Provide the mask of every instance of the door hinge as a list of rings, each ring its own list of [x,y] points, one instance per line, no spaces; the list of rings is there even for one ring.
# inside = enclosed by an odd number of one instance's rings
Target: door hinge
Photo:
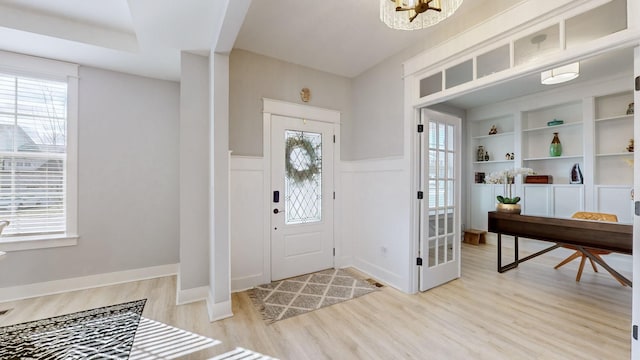
[[[417,194],[417,199],[423,199],[424,195],[425,194],[421,191],[418,191]]]
[[[640,76],[637,76],[635,79],[635,89],[636,91],[640,91]]]
[[[336,194],[334,190],[333,194],[333,198],[335,201],[336,197]]]
[[[632,335],[635,340],[638,340],[638,325],[633,325],[632,330]]]
[[[635,201],[635,214],[636,216],[640,216],[640,201]]]
[[[417,266],[422,266],[423,264],[423,259],[420,257],[418,257],[416,262]]]
[[[333,135],[333,143],[336,143],[336,135]]]
[[[418,124],[417,127],[417,132],[419,133],[423,133],[424,131],[424,125],[422,124]]]
[[[333,254],[334,258],[336,254],[336,250],[334,247],[333,249]]]

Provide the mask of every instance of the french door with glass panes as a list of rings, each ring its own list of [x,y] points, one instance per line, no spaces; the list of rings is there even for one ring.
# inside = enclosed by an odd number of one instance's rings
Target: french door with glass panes
[[[460,226],[461,160],[460,156],[461,120],[456,117],[426,109],[422,109],[421,114],[421,120],[424,130],[419,136],[420,152],[420,186],[423,193],[423,198],[420,202],[420,220],[419,224],[420,248],[420,256],[422,260],[419,276],[419,285],[420,291],[424,291],[460,277]]]
[[[273,115],[271,125],[271,184],[272,188],[271,239],[271,280],[277,280],[313,272],[333,267],[333,188],[334,124],[291,117]]]

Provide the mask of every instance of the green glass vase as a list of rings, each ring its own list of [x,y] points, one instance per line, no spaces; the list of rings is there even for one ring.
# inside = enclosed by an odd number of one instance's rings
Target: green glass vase
[[[555,131],[554,136],[550,146],[549,153],[551,157],[558,157],[562,155],[562,145],[559,139],[557,131],[556,133]]]

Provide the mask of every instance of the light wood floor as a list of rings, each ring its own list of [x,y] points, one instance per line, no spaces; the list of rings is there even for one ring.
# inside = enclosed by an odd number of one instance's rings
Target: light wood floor
[[[605,272],[594,274],[590,267],[586,266],[581,282],[575,283],[576,263],[554,271],[557,258],[547,255],[520,265],[519,269],[500,274],[495,271],[495,245],[474,246],[463,244],[463,277],[427,292],[416,295],[407,295],[388,287],[363,297],[268,325],[262,321],[246,293],[232,294],[234,318],[208,323],[204,302],[175,307],[175,276],[0,304],[0,309],[15,308],[0,319],[0,326],[57,315],[142,298],[148,299],[143,316],[220,340],[223,344],[191,358],[205,358],[240,346],[283,359],[630,359],[631,289],[621,286]]]

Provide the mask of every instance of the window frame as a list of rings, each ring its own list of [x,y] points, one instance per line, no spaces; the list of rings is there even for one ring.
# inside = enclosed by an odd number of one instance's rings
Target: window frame
[[[6,252],[47,248],[76,245],[78,240],[78,126],[78,65],[70,63],[3,51],[0,51],[0,71],[8,74],[48,80],[67,82],[67,140],[65,178],[65,200],[66,228],[64,233],[60,234],[27,235],[23,236],[0,237],[0,251]]]

